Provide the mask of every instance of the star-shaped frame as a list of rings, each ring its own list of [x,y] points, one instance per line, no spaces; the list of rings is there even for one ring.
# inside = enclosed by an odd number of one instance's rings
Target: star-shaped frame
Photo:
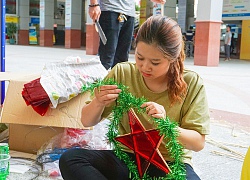
[[[168,174],[171,171],[169,167],[158,149],[164,137],[159,135],[159,131],[154,129],[148,130],[146,130],[135,113],[133,109],[131,109],[128,111],[130,130],[131,128],[131,133],[116,137],[115,140],[118,141],[134,151],[134,152],[136,159],[138,171],[140,177],[141,179],[148,168],[150,164],[151,163]]]

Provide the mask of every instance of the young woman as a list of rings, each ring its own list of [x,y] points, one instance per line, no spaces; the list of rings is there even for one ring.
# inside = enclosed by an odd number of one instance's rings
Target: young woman
[[[178,129],[179,133],[178,140],[185,147],[183,158],[186,170],[186,178],[191,180],[200,179],[193,170],[191,160],[192,156],[191,151],[199,151],[203,149],[205,142],[205,135],[209,133],[209,115],[207,102],[204,85],[202,80],[197,73],[189,70],[184,70],[183,62],[185,58],[184,45],[181,30],[178,24],[170,18],[162,16],[152,16],[146,20],[140,28],[136,40],[135,64],[128,62],[117,64],[110,72],[106,78],[113,78],[116,82],[121,83],[129,87],[129,91],[136,97],[144,97],[149,101],[141,105],[145,108],[147,113],[136,113],[145,128],[150,129],[155,128],[152,121],[148,121],[149,117],[163,118],[167,116],[172,120],[178,122]],[[129,171],[126,164],[122,160],[118,159],[112,150],[95,150],[76,149],[70,150],[63,154],[60,160],[60,169],[64,179],[68,180],[99,179],[113,179],[122,180],[129,179]],[[104,85],[95,90],[95,96],[91,102],[82,108],[82,124],[86,127],[93,126],[109,115],[121,90],[115,85]],[[124,115],[119,126],[119,135],[130,133],[130,128],[127,115]],[[146,173],[152,177],[164,177],[167,175],[151,163]],[[162,155],[167,162],[171,161],[167,150],[165,147],[165,141],[163,141],[159,148]],[[135,157],[131,150],[124,146],[123,149],[134,161]]]

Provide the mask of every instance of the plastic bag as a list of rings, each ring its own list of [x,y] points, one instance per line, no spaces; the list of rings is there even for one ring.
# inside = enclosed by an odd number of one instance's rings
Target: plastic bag
[[[108,124],[111,122],[107,119],[103,121],[94,126],[93,129],[88,130],[84,130],[69,128],[65,128],[64,132],[61,139],[61,143],[60,147],[62,148],[79,147],[87,149],[107,150],[112,148],[111,147],[107,139],[106,134],[108,131]]]
[[[106,119],[99,123],[91,129],[84,129],[66,128],[65,127],[64,132],[57,135],[52,138],[41,147],[37,153],[37,162],[41,164],[50,162],[54,162],[54,161],[59,159],[62,154],[69,149],[74,148],[80,148],[96,150],[109,150],[113,149],[113,148],[110,143],[109,143],[106,135],[108,131],[108,126],[110,122],[108,119]]]
[[[75,57],[68,57],[62,62],[58,62],[46,64],[41,75],[40,83],[48,95],[53,107],[56,108],[58,103],[62,103],[67,101],[81,93],[81,89],[84,84],[88,83],[92,83],[98,80],[102,80],[106,76],[108,72],[103,66],[100,61],[98,57],[83,61],[80,57]]]

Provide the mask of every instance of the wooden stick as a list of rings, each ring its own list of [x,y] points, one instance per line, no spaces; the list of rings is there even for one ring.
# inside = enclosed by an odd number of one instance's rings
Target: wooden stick
[[[244,157],[238,156],[231,154],[226,153],[217,151],[211,151],[211,153],[213,153],[217,155],[224,156],[229,156],[227,157],[232,158],[240,161],[244,161]]]
[[[246,156],[245,155],[230,148],[228,148],[228,147],[223,145],[223,144],[216,142],[216,141],[209,138],[207,138],[206,141],[211,144],[215,145],[220,148],[230,152],[234,154],[238,155],[242,157]]]
[[[220,141],[216,141],[219,143],[230,146],[243,148],[247,148],[250,146],[248,145],[242,145],[238,144],[230,143]]]

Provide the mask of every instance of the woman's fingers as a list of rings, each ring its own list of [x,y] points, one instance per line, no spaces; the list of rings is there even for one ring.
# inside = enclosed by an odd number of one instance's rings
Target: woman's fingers
[[[103,85],[105,86],[101,86],[95,89],[95,91],[98,95],[107,97],[109,99],[116,96],[117,98],[118,96],[118,95],[121,91],[121,89],[118,89],[116,85]]]
[[[95,97],[97,98],[98,102],[99,102],[104,105],[107,105],[112,102],[116,100],[119,95],[119,94],[121,91],[121,89],[117,89],[117,85],[103,85],[105,86],[101,86],[97,88],[96,87],[94,91],[95,93]]]
[[[121,90],[119,89],[118,89],[117,85],[104,85],[97,88],[99,89],[97,90],[101,91],[114,90]]]
[[[164,107],[162,105],[152,102],[147,102],[141,105],[143,106],[140,107],[145,108],[146,108],[146,111],[148,115],[156,118],[164,118],[166,117],[166,113]]]

